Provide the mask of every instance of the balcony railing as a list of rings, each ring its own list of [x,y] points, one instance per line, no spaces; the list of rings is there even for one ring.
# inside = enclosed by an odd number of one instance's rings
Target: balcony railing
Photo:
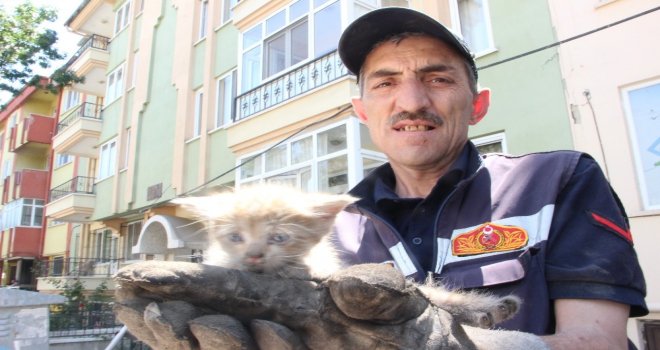
[[[322,86],[349,74],[339,57],[336,50],[292,71],[289,72],[255,88],[241,95],[236,98],[236,110],[235,121],[241,120],[300,95]]]
[[[107,51],[110,39],[106,37],[94,34],[88,37],[86,41],[82,43],[78,50],[69,60],[65,66],[69,66],[81,56],[87,49],[92,48]]]
[[[85,102],[75,108],[70,112],[65,113],[64,118],[58,123],[56,132],[58,134],[76,121],[82,118],[86,118],[102,120],[101,114],[102,106],[95,104]]]
[[[72,193],[89,194],[95,194],[95,177],[89,177],[77,176],[71,180],[56,187],[50,190],[50,194],[49,201],[51,202],[57,199],[65,196]]]
[[[39,261],[35,269],[37,277],[72,277],[76,278],[81,276],[96,277],[109,277],[116,273],[118,269],[126,264],[126,259],[90,258],[57,258],[52,260],[47,259]]]

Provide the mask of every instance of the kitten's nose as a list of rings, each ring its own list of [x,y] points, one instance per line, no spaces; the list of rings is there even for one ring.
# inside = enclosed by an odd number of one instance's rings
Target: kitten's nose
[[[262,261],[263,255],[264,257],[263,253],[251,253],[247,255],[246,258],[247,263],[252,264],[260,264]]]

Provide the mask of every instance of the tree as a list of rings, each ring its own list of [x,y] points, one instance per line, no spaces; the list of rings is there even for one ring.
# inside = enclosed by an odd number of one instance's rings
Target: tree
[[[66,57],[53,46],[58,39],[57,34],[54,30],[43,28],[44,22],[53,22],[58,18],[55,10],[47,8],[39,8],[28,2],[17,5],[12,16],[8,15],[0,5],[0,90],[8,91],[15,94],[19,91],[19,87],[28,84],[33,75],[33,68],[35,64],[43,68],[48,68],[51,61],[62,59]]]

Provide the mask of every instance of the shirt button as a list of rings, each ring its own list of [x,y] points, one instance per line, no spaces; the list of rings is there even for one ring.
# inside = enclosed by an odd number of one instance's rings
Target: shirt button
[[[415,237],[412,239],[412,243],[416,245],[420,245],[421,244],[423,240],[419,237]]]

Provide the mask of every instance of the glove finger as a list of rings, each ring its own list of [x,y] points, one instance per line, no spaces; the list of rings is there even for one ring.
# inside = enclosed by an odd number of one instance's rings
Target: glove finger
[[[336,305],[344,314],[350,318],[384,324],[398,324],[417,317],[427,308],[428,302],[414,285],[408,282],[402,274],[391,266],[384,264],[364,264],[356,265],[340,271],[329,278],[326,282],[333,300]]]
[[[118,320],[126,326],[128,330],[132,335],[152,348],[160,348],[158,341],[151,329],[145,326],[144,317],[144,312],[146,305],[150,302],[143,299],[136,299],[120,303],[116,302],[114,305],[113,310]]]
[[[189,323],[191,331],[198,341],[200,346],[201,350],[258,350],[257,346],[247,330],[240,321],[232,317],[224,315],[207,315],[191,320]]]
[[[306,350],[308,349],[299,337],[288,328],[280,324],[274,322],[263,320],[252,320],[250,326],[256,342],[260,349],[279,350]]]
[[[196,349],[196,344],[194,338],[188,326],[188,321],[202,314],[192,305],[182,301],[170,301],[159,304],[152,302],[145,308],[144,317],[144,323],[158,338],[158,343],[167,345],[164,348],[175,349]]]

